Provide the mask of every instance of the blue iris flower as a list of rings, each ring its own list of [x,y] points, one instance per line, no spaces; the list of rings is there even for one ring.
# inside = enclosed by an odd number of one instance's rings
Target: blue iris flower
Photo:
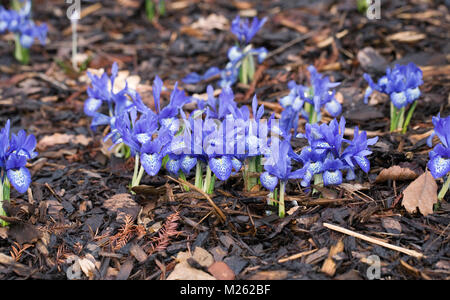
[[[378,141],[378,137],[367,139],[367,133],[364,131],[360,133],[358,128],[355,127],[353,140],[348,140],[344,138],[345,126],[345,119],[341,117],[339,124],[336,119],[332,120],[329,125],[325,124],[306,124],[305,134],[300,134],[296,137],[305,138],[308,142],[308,146],[304,148],[298,156],[298,160],[302,161],[309,164],[302,181],[302,186],[309,186],[315,175],[322,174],[324,185],[338,185],[342,183],[342,172],[347,171],[346,179],[351,180],[355,179],[355,169],[358,165],[366,174],[370,169],[370,162],[366,157],[372,153],[368,147],[373,145]]]
[[[47,33],[48,29],[46,24],[36,25],[31,18],[31,0],[24,1],[20,1],[24,3],[19,11],[13,10],[6,10],[4,7],[0,6],[0,34],[7,30],[11,32],[20,36],[20,42],[23,47],[29,49],[33,44],[35,39],[38,39],[41,45],[45,45]]]
[[[267,56],[268,52],[264,47],[254,49],[250,43],[251,40],[254,36],[261,28],[267,20],[267,18],[259,19],[255,17],[250,25],[248,18],[243,20],[238,16],[232,21],[231,32],[238,38],[239,46],[234,46],[229,49],[227,53],[229,61],[223,70],[216,67],[212,67],[207,70],[205,74],[201,75],[194,72],[187,75],[182,81],[189,84],[194,84],[211,78],[215,76],[220,75],[219,85],[221,88],[230,87],[236,82],[239,76],[239,71],[244,61],[245,60],[250,57],[253,62],[253,56],[257,57],[259,63],[263,62]]]
[[[241,43],[245,44],[249,44],[254,35],[260,30],[267,20],[267,17],[260,20],[256,17],[254,17],[251,24],[250,24],[248,19],[242,20],[239,15],[232,21],[231,27],[231,31],[238,39]]]
[[[341,83],[331,83],[329,77],[321,75],[313,66],[309,66],[310,77],[311,87],[296,84],[294,81],[288,82],[288,88],[290,89],[290,93],[286,96],[280,99],[280,103],[284,110],[282,113],[280,123],[282,129],[285,133],[289,133],[291,129],[294,129],[294,134],[297,133],[298,122],[300,115],[312,123],[314,123],[321,120],[321,109],[324,108],[332,117],[336,117],[342,113],[342,105],[336,100],[334,88]],[[310,107],[309,111],[305,111],[305,103],[309,103]],[[313,113],[317,116],[315,120],[309,120],[313,117]]]
[[[93,86],[88,87],[87,92],[89,98],[84,102],[84,110],[85,114],[93,118],[91,123],[91,127],[94,131],[99,126],[106,125],[110,125],[113,129],[116,117],[136,105],[132,102],[133,96],[136,96],[136,92],[130,90],[127,85],[121,90],[116,93],[114,91],[114,82],[118,75],[118,66],[116,62],[114,62],[111,71],[111,76],[108,76],[106,72],[99,76],[94,75],[88,72],[88,75],[91,80],[91,85]],[[104,103],[106,103],[108,110],[108,115],[100,112]]]
[[[291,153],[293,153],[291,146],[290,141],[284,140],[280,142],[279,152],[277,153],[274,151],[265,156],[269,163],[264,165],[265,171],[260,176],[260,180],[263,186],[272,192],[275,189],[279,181],[286,183],[290,179],[300,179],[304,177],[309,166],[308,162],[301,168],[294,171],[292,169],[292,162]]]
[[[407,65],[395,65],[394,69],[387,68],[385,75],[379,79],[376,84],[368,74],[363,75],[364,79],[369,83],[369,85],[365,92],[364,98],[364,102],[367,103],[369,97],[374,90],[389,95],[392,102],[397,109],[400,109],[412,103],[420,97],[421,93],[419,86],[423,84],[423,75],[421,69],[417,67],[414,63],[410,63]]]
[[[35,152],[36,140],[33,135],[26,135],[25,131],[20,131],[17,135],[13,134],[10,137],[10,120],[8,120],[4,128],[0,132],[0,167],[2,170],[3,176],[7,176],[10,182],[17,191],[24,194],[27,190],[31,182],[31,175],[29,171],[26,167],[27,160],[37,156],[37,152]],[[5,178],[1,178],[2,186],[5,182]]]
[[[427,165],[434,178],[441,178],[447,175],[450,171],[450,116],[442,119],[439,114],[437,117],[433,117],[432,120],[434,126],[434,130],[433,134],[428,138],[428,144],[431,148],[432,144],[432,138],[437,135],[440,141],[429,154],[429,161]]]

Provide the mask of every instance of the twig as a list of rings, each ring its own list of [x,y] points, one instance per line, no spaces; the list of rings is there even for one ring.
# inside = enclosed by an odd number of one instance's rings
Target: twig
[[[194,185],[182,179],[176,179],[172,177],[167,175],[167,178],[176,182],[180,184],[186,185],[193,190],[197,191],[198,192],[206,198],[206,199],[209,203],[214,209],[215,211],[222,223],[225,223],[226,219],[226,217],[224,213],[221,210],[212,200],[208,195],[200,189],[198,188]]]
[[[297,38],[283,45],[271,52],[267,55],[266,59],[271,57],[284,51],[288,48],[291,47],[296,44],[309,38],[317,33],[316,31],[312,31]]]
[[[314,249],[312,250],[303,252],[295,254],[286,258],[280,259],[279,258],[278,263],[282,263],[293,260],[297,259],[302,257],[313,253],[317,251],[319,249]]]
[[[371,237],[363,235],[347,229],[334,225],[326,223],[323,223],[323,226],[332,230],[333,230],[358,238],[377,245],[396,251],[415,257],[420,259],[424,257],[424,255],[423,254],[416,251],[393,245],[383,242]]]

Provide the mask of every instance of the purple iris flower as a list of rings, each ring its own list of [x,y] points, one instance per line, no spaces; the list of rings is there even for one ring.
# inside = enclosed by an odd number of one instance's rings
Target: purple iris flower
[[[260,30],[267,20],[267,17],[260,20],[256,17],[254,17],[251,24],[248,19],[242,20],[239,15],[232,21],[231,27],[231,31],[238,39],[241,43],[248,44],[258,31]]]
[[[356,126],[353,140],[348,140],[344,138],[345,126],[345,119],[341,117],[339,124],[336,119],[332,120],[329,125],[325,124],[307,124],[305,130],[305,134],[299,134],[298,137],[307,139],[309,145],[303,149],[298,156],[299,160],[309,164],[302,181],[302,186],[309,186],[315,175],[322,174],[324,185],[337,185],[342,183],[342,172],[346,170],[347,174],[346,179],[352,181],[355,177],[355,169],[358,165],[364,172],[368,173],[370,169],[370,162],[366,157],[372,153],[368,147],[373,145],[378,141],[378,137],[367,139],[367,134],[364,130],[360,133]]]
[[[419,98],[421,94],[419,86],[423,84],[423,75],[421,69],[417,67],[414,63],[410,63],[407,65],[395,65],[394,69],[387,68],[385,75],[379,79],[376,84],[368,74],[362,75],[369,85],[365,92],[364,98],[364,102],[367,103],[369,97],[372,93],[375,90],[389,95],[392,102],[397,109],[402,108],[412,103]]]
[[[4,128],[0,132],[0,167],[2,169],[3,176],[7,176],[10,182],[16,190],[20,193],[26,192],[31,182],[31,175],[29,171],[26,167],[27,160],[37,156],[37,152],[35,152],[36,140],[33,135],[26,135],[25,131],[21,131],[16,135],[12,134],[10,137],[10,120],[8,120]],[[3,185],[6,179],[2,178],[2,183]]]
[[[450,116],[441,119],[440,114],[436,117],[433,117],[432,120],[434,126],[434,130],[433,134],[428,138],[428,144],[431,148],[432,144],[432,138],[436,135],[438,136],[440,141],[429,154],[430,159],[427,165],[434,178],[440,178],[446,176],[450,171]]]
[[[111,71],[111,76],[108,76],[106,72],[99,77],[88,72],[88,75],[91,80],[91,86],[87,88],[88,98],[84,104],[84,111],[86,115],[93,117],[91,124],[91,128],[95,130],[97,126],[110,125],[113,129],[116,116],[120,115],[135,105],[132,100],[137,93],[129,89],[127,83],[124,88],[116,93],[114,91],[114,82],[118,75],[118,66],[116,62],[114,62]],[[104,103],[106,103],[108,108],[109,114],[107,115],[99,112]]]
[[[301,179],[305,174],[309,164],[305,164],[301,169],[294,170],[293,172],[291,162],[291,158],[290,154],[292,150],[289,140],[283,140],[280,144],[279,153],[277,154],[273,152],[266,157],[273,163],[267,163],[264,167],[266,171],[261,174],[260,178],[262,185],[268,189],[268,190],[273,191],[277,185],[279,181],[285,182],[289,179]]]
[[[224,69],[222,70],[216,67],[212,67],[207,70],[205,74],[201,75],[194,72],[187,75],[182,81],[189,84],[194,84],[204,80],[206,80],[220,74],[219,86],[222,88],[231,87],[238,79],[240,69],[244,60],[251,55],[252,60],[254,55],[257,57],[259,63],[263,62],[267,56],[268,52],[264,47],[253,49],[249,42],[264,24],[267,20],[267,17],[260,20],[255,17],[250,25],[248,18],[242,21],[238,15],[232,22],[231,31],[238,39],[241,44],[240,46],[234,46],[229,49],[227,53],[229,60]]]
[[[48,29],[46,24],[37,25],[32,21],[31,16],[31,0],[21,1],[25,3],[19,11],[13,10],[6,10],[4,7],[0,6],[0,34],[7,30],[13,33],[20,35],[20,41],[21,45],[25,48],[30,48],[33,44],[35,39],[38,39],[41,45],[45,45],[47,33]]]
[[[317,115],[317,121],[321,120],[321,109],[324,108],[331,116],[336,117],[342,113],[342,107],[335,97],[335,91],[331,90],[341,83],[331,83],[329,77],[321,75],[313,66],[309,66],[310,78],[311,86],[307,87],[302,85],[297,85],[294,81],[288,82],[288,88],[290,89],[290,93],[279,101],[284,110],[280,121],[282,130],[287,133],[292,129],[294,129],[294,134],[297,134],[298,120],[299,116],[303,116],[308,121],[311,113],[304,110],[305,103],[309,103],[313,108]]]

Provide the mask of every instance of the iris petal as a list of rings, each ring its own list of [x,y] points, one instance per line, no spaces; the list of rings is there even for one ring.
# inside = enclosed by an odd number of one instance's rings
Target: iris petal
[[[278,183],[278,178],[269,174],[268,172],[265,172],[260,175],[260,180],[263,186],[269,190],[272,191],[275,189]]]
[[[333,185],[338,185],[342,183],[342,174],[340,170],[335,170],[337,171],[325,171],[323,174],[323,178],[324,186]]]
[[[450,172],[450,159],[443,158],[442,156],[436,155],[429,160],[428,165],[427,165],[434,178],[440,178],[444,176],[448,173]]]
[[[161,159],[160,155],[156,153],[152,154],[142,153],[141,156],[141,163],[145,170],[147,174],[151,176],[155,176],[159,171],[161,167]]]
[[[232,163],[230,157],[226,156],[215,158],[210,158],[209,163],[210,168],[219,180],[223,181],[227,180],[230,176],[233,168]]]
[[[185,155],[181,160],[181,170],[186,174],[188,174],[192,168],[196,165],[197,161],[197,158],[189,156],[190,155]]]
[[[181,166],[180,160],[176,159],[169,159],[166,165],[166,168],[171,174],[178,175],[178,173],[180,169],[180,164]]]
[[[24,167],[22,167],[18,169],[11,169],[7,171],[7,175],[9,180],[16,190],[20,193],[25,193],[27,190],[31,182],[31,175],[28,169]]]
[[[95,98],[89,98],[85,101],[84,106],[84,111],[86,115],[90,116],[94,116],[97,110],[101,107],[103,101]]]
[[[368,173],[370,169],[370,162],[367,158],[358,156],[355,156],[354,158],[358,164],[365,173]]]

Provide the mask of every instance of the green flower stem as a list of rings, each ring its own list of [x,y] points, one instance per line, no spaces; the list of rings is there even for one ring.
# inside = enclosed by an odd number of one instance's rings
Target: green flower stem
[[[256,184],[257,186],[257,178],[252,175],[257,172],[256,162],[257,158],[258,157],[250,157],[248,161],[248,171],[246,175],[247,185],[246,183],[247,189],[249,192]]]
[[[29,49],[23,47],[20,42],[20,35],[16,34],[15,37],[15,50],[14,55],[17,61],[18,61],[23,64],[28,64],[30,59],[29,54]]]
[[[279,204],[279,216],[280,218],[284,218],[285,214],[285,202],[284,204],[285,190],[286,182],[284,181],[280,181],[280,187]]]
[[[245,57],[242,62],[242,63],[239,74],[240,80],[240,82],[246,85],[248,84],[248,67],[249,69],[248,61],[247,57]]]
[[[164,16],[166,12],[165,1],[163,0],[159,0],[158,6],[159,14],[162,16]]]
[[[407,128],[410,122],[415,109],[417,105],[417,101],[414,101],[414,102],[409,110],[405,121],[403,126],[402,133],[405,134],[407,130]]]
[[[153,1],[154,0],[146,0],[145,4],[146,14],[149,21],[153,21],[153,20],[155,16],[155,5]]]
[[[12,9],[17,10],[15,11],[20,11],[21,7],[22,7],[21,3],[17,0],[12,0],[11,5]]]
[[[323,175],[321,174],[315,174],[314,177],[314,186],[322,186],[323,184]],[[318,190],[314,188],[313,190],[313,194],[320,192]]]
[[[279,189],[275,188],[274,191],[269,193],[268,195],[267,204],[273,206],[275,206],[276,205],[278,190]]]
[[[212,194],[214,191],[216,177],[215,174],[212,174],[212,175],[209,186],[207,192],[208,194]]]
[[[135,184],[136,186],[140,185],[140,183],[144,174],[145,170],[143,166],[141,165],[139,169],[138,176],[137,176]]]
[[[3,207],[4,200],[5,201],[9,201],[10,199],[10,186],[8,178],[5,175],[5,178],[3,182],[2,183],[0,179],[0,215],[2,216],[6,216],[6,213]],[[3,220],[0,220],[0,225],[4,227],[9,225],[9,223]]]
[[[306,107],[308,108],[309,114],[309,122],[310,124],[314,124],[317,123],[317,113],[314,108],[314,106],[309,103],[306,103],[305,106]]]
[[[131,183],[130,188],[131,189],[136,186],[140,185],[140,181],[141,181],[145,171],[144,167],[141,164],[140,166],[140,161],[139,154],[136,154],[135,159],[135,163],[133,175]],[[130,193],[134,195],[136,193],[133,191]]]
[[[255,161],[256,166],[256,170],[259,174],[260,173],[263,171],[262,159],[261,155],[258,155],[256,158],[256,163]]]
[[[390,104],[390,132],[392,132],[394,131],[396,127],[394,123],[395,122],[396,114],[396,108],[392,102]]]
[[[119,143],[114,149],[114,155],[117,157],[127,159],[131,156],[131,151],[129,147],[125,144],[123,143]]]
[[[184,179],[182,180],[187,181],[184,172],[180,171],[179,172],[179,178]],[[190,191],[189,187],[187,185],[183,185],[183,189],[187,192]]]
[[[203,174],[202,169],[202,165],[200,161],[197,161],[196,166],[195,186],[200,189],[204,188],[203,187],[203,180],[202,178]]]
[[[140,162],[140,158],[138,154],[136,154],[135,157],[135,162],[133,175],[132,179],[131,186],[132,187],[136,186],[136,182],[138,174]]]
[[[215,176],[212,172],[209,166],[207,166],[206,174],[205,179],[204,185],[203,187],[203,191],[208,194],[212,194],[214,190],[215,180],[216,177]]]
[[[253,55],[249,55],[245,58],[248,60],[248,77],[249,81],[253,81],[255,70],[255,63]]]
[[[443,200],[444,197],[448,190],[450,186],[450,173],[447,177],[447,178],[445,182],[438,195],[438,200]]]
[[[398,130],[402,130],[403,129],[403,125],[405,118],[405,107],[402,107],[399,113],[399,118],[398,120],[396,129]]]

